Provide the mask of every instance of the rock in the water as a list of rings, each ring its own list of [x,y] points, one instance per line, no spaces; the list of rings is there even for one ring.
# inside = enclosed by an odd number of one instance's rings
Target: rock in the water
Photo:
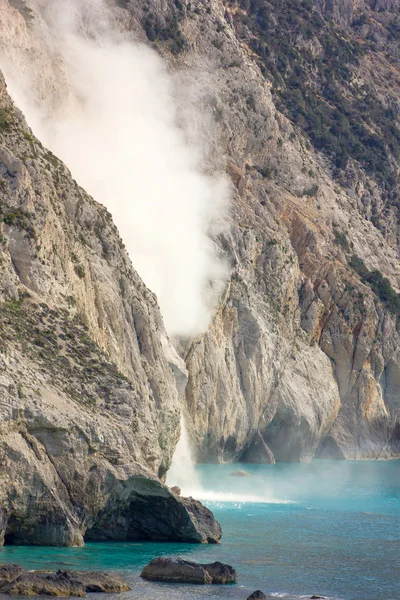
[[[219,543],[222,536],[222,531],[212,512],[198,501],[191,497],[187,498],[182,498],[178,498],[185,508],[190,519],[190,525],[193,530],[194,541],[204,543]],[[185,534],[189,540],[189,534],[185,533]]]
[[[238,470],[230,473],[230,476],[239,477],[247,477],[251,476],[250,473],[244,470]]]
[[[155,581],[175,582],[182,583],[215,584],[224,584],[235,583],[237,580],[237,574],[235,569],[229,565],[224,564],[220,562],[216,562],[209,564],[199,564],[194,562],[181,559],[169,558],[162,557],[153,559],[144,569],[141,574],[143,578]]]
[[[84,597],[87,592],[98,592],[115,593],[128,591],[132,588],[116,573],[73,571],[59,571],[55,574],[47,572],[29,572],[19,565],[5,565],[0,567],[0,592],[12,595],[41,596]]]
[[[66,577],[56,574],[33,573],[25,572],[13,581],[1,587],[1,592],[11,595],[38,596],[84,597],[86,594],[85,586]]]
[[[318,595],[313,595],[310,600],[316,600],[323,599],[326,597]]]
[[[0,587],[5,583],[14,581],[16,579],[21,575],[27,571],[20,565],[16,564],[12,564],[8,565],[0,565]]]
[[[58,571],[57,576],[70,580],[84,586],[87,593],[93,592],[96,593],[117,593],[127,591],[129,591],[131,588],[123,578],[116,573],[93,572],[81,571]]]
[[[247,599],[248,600],[267,600],[267,598],[263,592],[259,590],[257,590],[251,594]]]
[[[212,577],[212,584],[228,584],[237,582],[237,573],[235,569],[231,566],[218,561],[210,564],[201,564],[201,567],[206,570],[208,574]]]
[[[154,581],[172,582],[181,583],[208,584],[212,584],[212,578],[202,566],[196,563],[179,559],[174,559],[161,557],[153,559],[143,570],[141,574],[142,578]]]

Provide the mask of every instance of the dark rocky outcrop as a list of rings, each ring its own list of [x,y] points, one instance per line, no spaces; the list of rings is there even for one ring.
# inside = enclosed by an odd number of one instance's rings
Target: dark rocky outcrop
[[[28,572],[20,575],[17,579],[1,587],[0,592],[14,596],[18,595],[27,596],[40,596],[83,597],[86,595],[85,586],[66,577],[58,575],[45,573],[30,573]]]
[[[5,593],[11,595],[38,596],[84,597],[89,592],[103,593],[117,593],[131,590],[131,588],[118,574],[114,573],[75,571],[60,571],[56,573],[42,572],[29,572],[19,565],[2,565],[0,569],[0,593]]]
[[[237,582],[237,574],[234,568],[228,565],[218,562],[210,564],[201,564],[177,558],[162,557],[153,559],[143,570],[141,574],[142,578],[154,581],[158,581],[182,583],[211,584],[228,584]]]
[[[180,559],[162,558],[154,558],[143,570],[141,574],[142,578],[154,581],[158,581],[175,583],[208,584],[212,584],[212,578],[201,565],[193,562]]]
[[[102,572],[76,571],[58,571],[57,576],[77,583],[84,586],[86,593],[118,593],[120,592],[129,591],[131,588],[123,578],[114,572],[110,572],[106,573]]]
[[[251,594],[247,599],[248,600],[267,600],[267,598],[265,594],[261,591],[259,590],[257,590]]]
[[[235,569],[231,566],[218,561],[210,564],[201,564],[201,567],[211,576],[213,584],[229,584],[237,582],[237,573]]]
[[[21,575],[26,573],[26,570],[21,566],[17,564],[11,564],[7,565],[0,565],[0,585],[3,585],[4,583],[11,582],[18,578]]]

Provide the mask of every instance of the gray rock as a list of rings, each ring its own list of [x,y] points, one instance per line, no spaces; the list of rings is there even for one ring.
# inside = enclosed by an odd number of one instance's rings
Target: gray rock
[[[251,594],[247,599],[248,600],[267,600],[267,598],[265,594],[261,591],[259,590],[257,590]]]
[[[243,478],[244,477],[250,477],[251,475],[250,473],[244,470],[238,470],[230,473],[230,476],[235,477]]]
[[[219,562],[215,562],[210,564],[200,564],[178,558],[170,558],[163,557],[153,559],[143,570],[141,574],[141,578],[157,581],[188,583],[211,584],[228,584],[237,582],[237,574],[234,568],[228,565]]]
[[[272,452],[265,442],[259,431],[253,438],[250,445],[241,457],[241,462],[252,464],[274,464],[275,460],[274,456]]]
[[[211,576],[213,584],[229,584],[237,582],[237,573],[235,569],[231,566],[217,561],[213,563],[209,564],[201,564],[201,567]]]
[[[162,558],[154,558],[143,570],[141,574],[142,578],[154,581],[159,581],[175,583],[208,584],[212,584],[212,578],[202,566],[196,563],[180,559]]]
[[[0,568],[0,591],[9,595],[44,596],[61,596],[66,597],[71,596],[84,597],[88,592],[105,593],[117,593],[131,590],[131,588],[118,574],[114,573],[75,571],[57,571],[57,574],[42,571],[28,572],[19,565],[5,565]]]
[[[21,565],[15,564],[0,565],[0,588],[3,584],[11,582],[18,578],[21,574],[26,574],[26,571]]]
[[[13,596],[19,595],[28,596],[39,596],[84,597],[86,594],[85,586],[82,584],[60,575],[41,573],[24,573],[16,579],[8,584],[2,586],[1,591]]]
[[[131,588],[121,576],[113,572],[104,573],[104,572],[72,571],[58,571],[56,576],[61,579],[65,579],[83,586],[87,594],[88,593],[117,593],[129,591]]]

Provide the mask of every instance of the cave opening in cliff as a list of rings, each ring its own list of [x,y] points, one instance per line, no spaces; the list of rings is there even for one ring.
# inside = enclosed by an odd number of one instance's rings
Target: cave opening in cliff
[[[196,534],[192,532],[186,511],[182,503],[171,497],[154,496],[149,494],[148,496],[134,496],[124,510],[119,509],[114,512],[107,512],[99,516],[93,525],[85,532],[84,541],[109,541],[113,540],[128,541],[179,541],[182,537],[188,540],[193,536],[193,541],[198,542]]]
[[[15,537],[14,533],[9,532],[11,533],[6,533],[4,537],[4,546],[16,545],[15,544]]]

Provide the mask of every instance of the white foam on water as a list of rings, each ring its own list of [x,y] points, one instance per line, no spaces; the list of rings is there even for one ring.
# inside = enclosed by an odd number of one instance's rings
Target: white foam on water
[[[197,499],[204,501],[211,502],[234,503],[238,503],[245,504],[243,503],[260,504],[292,504],[293,501],[266,496],[247,494],[215,491],[209,490],[199,489],[197,490],[193,490],[193,496],[195,495]]]

